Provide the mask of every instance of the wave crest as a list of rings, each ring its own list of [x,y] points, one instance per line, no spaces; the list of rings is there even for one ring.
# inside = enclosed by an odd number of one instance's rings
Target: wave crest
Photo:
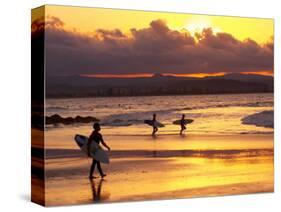
[[[242,124],[253,125],[262,127],[273,128],[274,126],[274,115],[273,110],[269,110],[271,111],[265,111],[258,113],[257,113],[247,116],[242,119]]]

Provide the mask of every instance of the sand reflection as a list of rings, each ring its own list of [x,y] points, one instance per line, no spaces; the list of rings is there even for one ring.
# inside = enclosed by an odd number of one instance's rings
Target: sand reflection
[[[93,202],[101,202],[101,201],[109,199],[110,195],[110,193],[104,192],[103,193],[102,188],[103,182],[106,180],[102,179],[97,179],[99,180],[93,179],[89,179],[91,187],[92,192],[92,196]]]

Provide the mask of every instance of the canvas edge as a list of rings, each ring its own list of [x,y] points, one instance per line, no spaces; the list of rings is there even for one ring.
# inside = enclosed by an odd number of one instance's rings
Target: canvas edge
[[[37,204],[44,206],[46,205],[45,192],[45,127],[45,97],[44,93],[45,63],[45,24],[44,26],[45,18],[45,5],[38,7],[31,10],[31,20],[38,18],[43,18],[43,30],[36,35],[32,30],[32,24],[31,27],[31,201]]]

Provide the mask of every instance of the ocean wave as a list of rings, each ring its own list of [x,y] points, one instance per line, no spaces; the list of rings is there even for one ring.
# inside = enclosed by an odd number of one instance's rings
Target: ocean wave
[[[133,125],[142,124],[144,123],[144,120],[142,119],[130,119],[127,117],[124,118],[126,119],[106,119],[100,122],[101,125],[108,126],[129,126]]]
[[[130,126],[134,124],[133,122],[129,122],[125,120],[117,119],[113,119],[115,120],[107,121],[101,121],[100,124],[104,126]]]
[[[152,114],[156,114],[161,117],[164,115],[167,116],[175,112],[177,110],[173,108],[172,109],[162,110],[145,111],[137,112],[126,113],[120,114],[116,114],[110,115],[106,117],[100,122],[102,125],[109,126],[129,126],[135,124],[144,124],[144,120],[152,118]]]
[[[176,110],[196,110],[203,109],[216,108],[233,107],[272,107],[273,105],[273,101],[266,101],[262,102],[246,103],[240,103],[222,104],[217,104],[205,106],[196,106],[186,107]]]
[[[204,109],[213,108],[234,107],[272,107],[274,103],[272,102],[274,101],[256,101],[258,102],[244,103],[227,103],[225,104],[221,103],[217,103],[208,105],[196,105],[179,108],[169,109],[169,111],[172,110],[178,111],[183,110],[193,110]],[[111,108],[109,107],[112,107],[107,104],[99,104],[92,106],[78,105],[72,106],[74,105],[63,106],[65,107],[59,106],[48,106],[47,105],[46,110],[50,112],[53,111],[61,111],[65,110],[72,111],[82,111],[80,110],[87,111],[92,111],[96,109]],[[124,108],[122,109],[127,110],[132,109],[133,106],[123,105],[124,104],[120,104],[115,107],[120,108]],[[144,105],[154,105],[151,103],[147,103]],[[154,111],[157,112],[162,112],[160,111]],[[163,110],[161,111],[165,111],[167,110]]]
[[[258,113],[253,114],[245,117],[241,120],[242,122],[242,124],[253,125],[261,127],[272,128],[274,127],[274,114],[273,110],[269,110],[271,111],[265,111]]]
[[[61,110],[66,110],[70,109],[67,107],[53,106],[48,106],[50,107],[46,107],[46,109],[47,111],[52,110],[52,111]]]
[[[153,113],[157,114],[157,116],[160,122],[166,125],[171,124],[176,118],[180,118],[180,113],[188,113],[188,117],[198,121],[205,119],[206,121],[211,120],[215,117],[220,118],[225,118],[223,113],[217,112],[219,111],[209,113],[197,111],[196,110],[212,108],[233,107],[269,107],[269,108],[273,106],[273,101],[257,101],[250,103],[228,103],[224,104],[220,103],[216,103],[212,105],[206,106],[195,105],[190,105],[190,107],[182,107],[176,106],[172,108],[166,109],[152,110],[148,110],[128,111],[122,110],[122,112],[113,114],[111,113],[107,114],[96,112],[98,113],[82,112],[73,112],[74,115],[79,114],[83,115],[88,114],[96,116],[97,115],[100,122],[98,122],[104,126],[113,127],[125,127],[135,125],[144,125],[143,120],[151,118]],[[47,114],[52,116],[46,117],[46,123],[51,125],[51,127],[62,127],[57,123],[76,125],[80,126],[94,121],[98,121],[97,119],[93,120],[90,116],[84,118],[88,120],[82,120],[80,116],[63,118],[61,117],[52,117],[53,112]],[[259,120],[256,120],[256,117],[252,117],[248,118],[246,117],[242,120],[242,124],[253,124],[257,126],[262,126],[269,127],[273,128],[273,116],[271,121],[268,122],[260,119],[264,119],[258,116]],[[65,113],[58,110],[58,115],[62,116],[66,114],[72,114],[69,112]],[[239,119],[246,115],[245,114],[233,114],[236,116],[240,115]],[[52,107],[57,108],[62,110],[63,107]],[[228,117],[233,118],[229,114]]]

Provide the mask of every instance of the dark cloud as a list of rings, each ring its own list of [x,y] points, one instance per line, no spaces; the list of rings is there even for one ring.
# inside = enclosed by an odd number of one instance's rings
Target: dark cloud
[[[50,17],[46,22],[46,59],[47,75],[92,74],[103,73],[107,74],[111,73],[115,74],[120,73],[124,74],[141,72],[142,73],[176,73],[180,74],[195,73],[228,72],[243,72],[267,70],[273,70],[273,41],[269,41],[267,44],[261,45],[250,39],[243,41],[238,40],[230,34],[226,33],[214,33],[211,28],[206,29],[192,37],[188,31],[179,31],[170,29],[163,20],[155,20],[150,23],[149,27],[141,29],[131,29],[129,34],[125,34],[120,29],[111,30],[99,29],[94,33],[90,35],[81,34],[74,31],[68,31],[64,29],[64,23],[59,19],[55,17]]]
[[[64,22],[59,19],[59,18],[52,16],[47,15],[45,19],[43,16],[33,21],[32,24],[31,29],[32,27],[32,33],[37,33],[44,30],[45,26],[47,28],[60,28],[64,27]]]
[[[123,38],[127,37],[118,29],[112,30],[99,29],[97,30],[96,31],[97,35],[102,37],[101,38],[101,39],[114,38],[112,39],[117,38]]]

